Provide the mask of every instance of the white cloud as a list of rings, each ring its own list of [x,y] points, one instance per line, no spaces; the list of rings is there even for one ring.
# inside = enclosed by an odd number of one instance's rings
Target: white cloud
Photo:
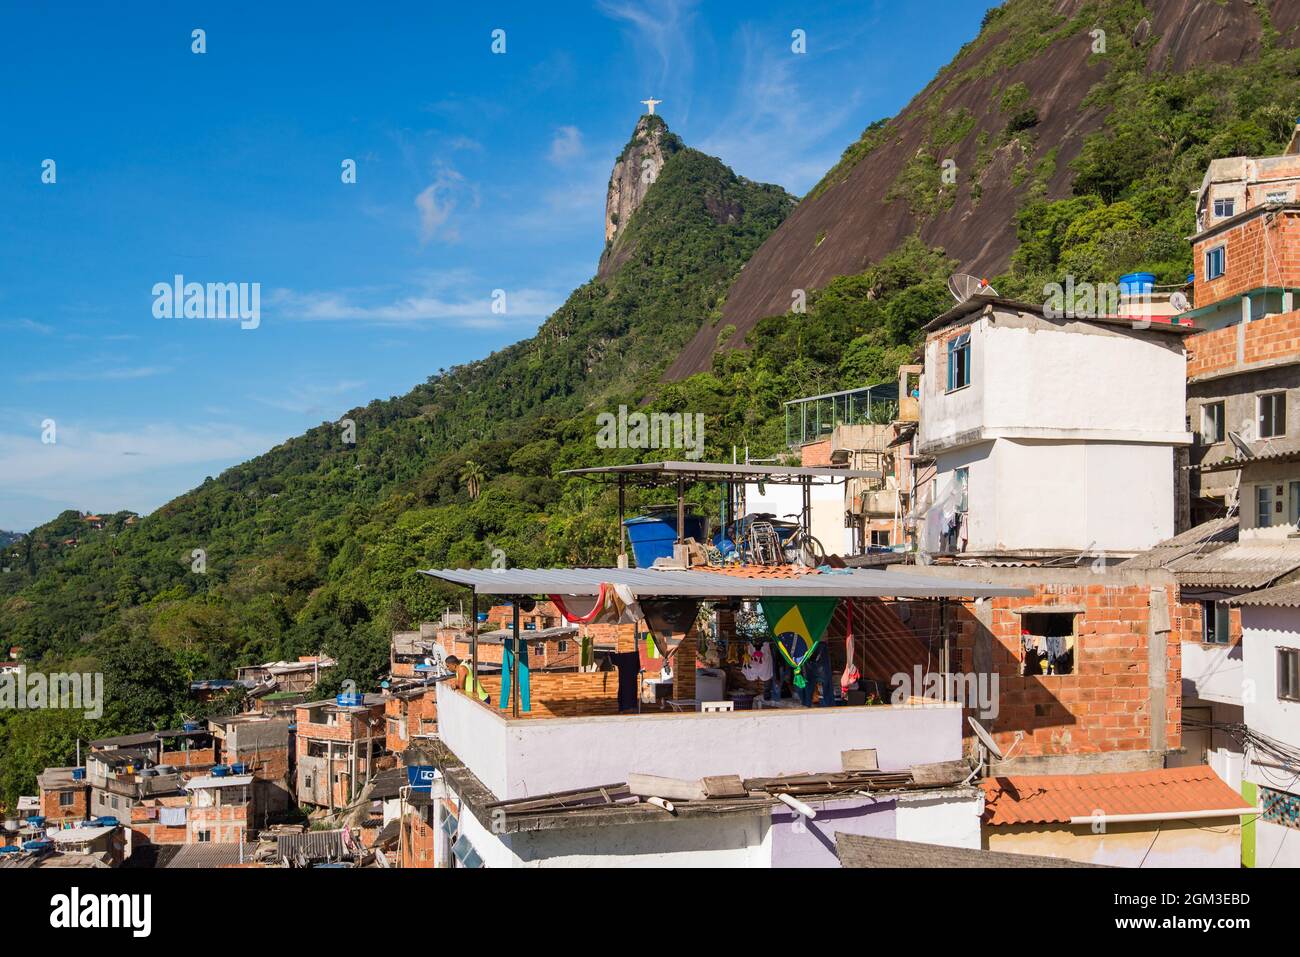
[[[20,377],[20,381],[31,383],[73,381],[126,381],[153,377],[170,373],[172,368],[165,366],[104,366],[99,363],[73,365],[65,369],[56,369],[26,374]]]
[[[549,157],[552,162],[558,164],[565,164],[579,158],[583,154],[584,148],[581,131],[575,126],[565,125],[557,128],[554,133],[549,150]]]
[[[548,290],[533,288],[513,288],[484,281],[463,271],[425,275],[415,291],[397,295],[388,290],[362,289],[313,291],[275,290],[269,299],[276,312],[291,320],[314,321],[351,321],[393,326],[441,323],[464,328],[498,328],[510,325],[536,324],[549,315],[564,301],[564,295]],[[494,310],[493,292],[498,289],[504,290],[504,312]]]
[[[39,417],[25,432],[0,432],[0,527],[24,529],[48,520],[64,509],[109,510],[128,508],[145,514],[174,497],[178,488],[189,488],[229,466],[273,447],[284,437],[256,432],[239,425],[209,423],[190,426],[155,424],[133,429],[99,430],[83,428],[73,421],[57,420],[56,443],[42,444]]]
[[[598,6],[605,15],[631,25],[658,64],[656,82],[663,84],[671,78],[688,83],[693,65],[693,52],[692,43],[695,31],[692,22],[696,3],[692,0],[646,0],[642,3],[631,0],[600,0]]]
[[[437,238],[454,241],[459,236],[454,226],[448,226],[449,217],[456,206],[457,195],[464,182],[464,178],[452,168],[444,167],[438,170],[434,181],[417,195],[414,202],[419,216],[419,230],[422,244]]]

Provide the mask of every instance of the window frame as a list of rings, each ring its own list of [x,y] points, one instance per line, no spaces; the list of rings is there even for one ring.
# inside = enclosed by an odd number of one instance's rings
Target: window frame
[[[1222,219],[1231,218],[1235,213],[1235,197],[1221,197],[1213,200],[1213,214],[1216,219]],[[1225,205],[1227,210],[1225,213],[1220,211]]]
[[[947,367],[946,394],[961,390],[969,386],[972,380],[971,343],[971,335],[969,330],[950,338],[946,343]],[[960,374],[958,374],[958,363],[960,363]]]
[[[1276,696],[1279,701],[1300,702],[1300,649],[1279,645],[1276,649],[1275,663],[1276,675]],[[1288,667],[1284,667],[1284,659],[1293,659],[1294,663]],[[1284,686],[1284,676],[1287,672],[1291,673]]]
[[[1227,267],[1226,244],[1220,244],[1204,251],[1204,272],[1206,281],[1211,281],[1221,278],[1226,275]],[[1211,269],[1212,257],[1217,257],[1218,265],[1218,272]]]
[[[1272,482],[1255,486],[1255,528],[1266,528],[1272,526],[1273,500]]]
[[[1226,408],[1224,400],[1202,404],[1201,438],[1204,445],[1211,445],[1221,443],[1226,439]],[[1213,434],[1207,428],[1207,422],[1213,421]],[[1217,410],[1214,415],[1210,415],[1211,410]]]
[[[1201,644],[1224,645],[1231,644],[1231,617],[1229,607],[1223,602],[1204,599],[1201,603],[1202,609],[1202,627]]]
[[[1285,390],[1258,393],[1256,399],[1257,412],[1258,438],[1263,439],[1285,437],[1287,425],[1286,418],[1287,394]],[[1265,432],[1265,405],[1266,401],[1270,407],[1273,431]],[[1276,430],[1280,418],[1280,431]]]

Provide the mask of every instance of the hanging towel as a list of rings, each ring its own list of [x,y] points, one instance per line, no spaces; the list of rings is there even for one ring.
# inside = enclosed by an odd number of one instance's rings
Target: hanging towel
[[[512,693],[512,675],[514,668],[514,655],[511,646],[511,639],[507,639],[503,644],[502,681],[498,707],[503,710],[509,707]],[[519,684],[520,710],[526,712],[531,710],[530,693],[530,675],[528,665],[528,646],[521,636],[519,644]]]
[[[846,663],[845,669],[841,677],[841,688],[846,692],[860,680],[860,673],[855,663],[855,637],[853,631],[854,612],[855,604],[851,598],[843,603],[845,623]]]

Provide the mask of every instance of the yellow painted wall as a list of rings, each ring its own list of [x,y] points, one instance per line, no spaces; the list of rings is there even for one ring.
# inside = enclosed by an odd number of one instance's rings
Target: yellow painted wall
[[[1014,825],[983,828],[983,845],[990,850],[1053,857],[1087,863],[1126,867],[1239,867],[1241,855],[1241,825],[1238,817],[1197,820],[1108,824],[1103,833],[1093,833],[1092,825]]]

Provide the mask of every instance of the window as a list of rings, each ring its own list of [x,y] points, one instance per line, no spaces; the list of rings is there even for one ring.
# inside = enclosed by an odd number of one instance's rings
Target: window
[[[565,640],[559,640],[556,644],[557,653],[563,653],[567,652],[568,648],[568,642]]]
[[[1300,701],[1300,650],[1288,648],[1277,648],[1277,669],[1278,673],[1277,690],[1277,697],[1281,700]]]
[[[545,652],[545,648],[544,644],[538,643],[534,648],[534,654],[539,657],[543,656]]]
[[[75,802],[75,792],[67,791],[59,792],[59,803],[60,807],[71,807]]]
[[[1075,673],[1076,661],[1075,612],[1025,612],[1021,617],[1022,663],[1022,676],[1067,675]]]
[[[1261,439],[1286,435],[1286,392],[1276,392],[1258,396],[1259,435]]]
[[[1219,246],[1209,250],[1205,254],[1205,280],[1209,281],[1222,277],[1226,272],[1226,250],[1224,246]]]
[[[1233,216],[1235,212],[1235,199],[1227,198],[1229,199],[1214,199],[1214,216],[1217,218],[1225,218]]]
[[[1203,601],[1202,606],[1202,642],[1210,644],[1225,644],[1229,642],[1230,636],[1230,611],[1227,605],[1220,602],[1210,601]]]
[[[870,540],[871,546],[886,547],[890,547],[891,543],[891,534],[889,530],[872,530]]]
[[[1271,486],[1262,485],[1256,487],[1256,527],[1264,528],[1271,526],[1272,501]]]
[[[1202,444],[1211,445],[1224,441],[1226,436],[1225,429],[1225,412],[1224,401],[1206,404],[1202,408]]]
[[[948,341],[947,350],[948,361],[947,370],[947,391],[951,392],[970,385],[971,377],[970,332],[965,332]]]
[[[942,531],[941,550],[947,553],[963,551],[968,534],[967,524],[969,468],[959,468],[954,470],[952,484],[947,495],[955,496],[954,508],[950,523]],[[947,506],[943,508],[946,515]]]
[[[212,841],[212,832],[209,830],[201,830],[197,832],[197,842],[202,843],[208,843]]]

